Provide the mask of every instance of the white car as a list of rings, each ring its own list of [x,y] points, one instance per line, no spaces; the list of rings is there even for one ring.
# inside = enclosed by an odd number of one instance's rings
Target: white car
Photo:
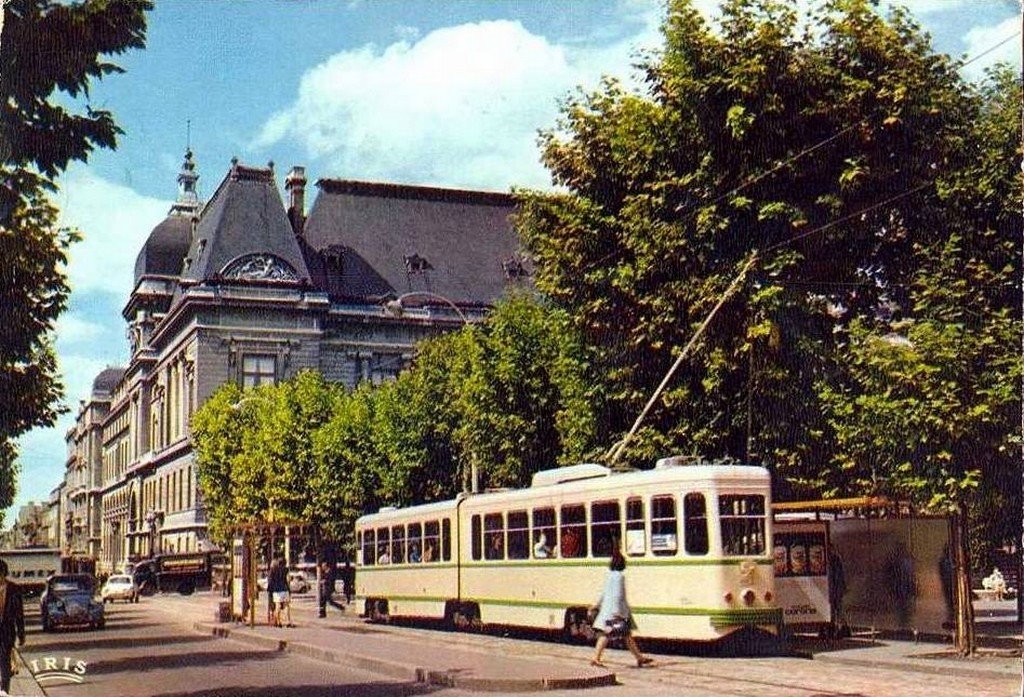
[[[104,603],[111,602],[115,600],[123,600],[129,602],[138,602],[139,598],[139,588],[135,583],[133,577],[128,575],[113,575],[107,579],[101,590],[101,598]]]
[[[304,571],[300,570],[293,570],[288,573],[288,584],[290,592],[299,594],[308,592],[310,588],[310,583]]]

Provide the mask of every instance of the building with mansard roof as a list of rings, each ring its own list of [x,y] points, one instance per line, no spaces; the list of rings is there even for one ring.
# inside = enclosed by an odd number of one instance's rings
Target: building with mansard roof
[[[199,201],[193,153],[187,152],[178,180],[179,194],[166,219],[154,228],[136,258],[134,286],[122,314],[127,323],[131,358],[125,368],[101,373],[69,439],[68,475],[61,490],[62,540],[74,553],[96,557],[98,571],[112,571],[156,553],[194,551],[209,548],[189,436],[190,415],[221,385],[231,380],[244,388],[285,380],[305,368],[348,386],[391,379],[410,360],[417,340],[480,319],[509,288],[530,284],[530,267],[512,227],[513,198],[502,193],[326,179],[316,182],[316,199],[306,216],[307,181],[303,168],[293,168],[286,178],[283,199],[272,166],[252,167],[234,161],[208,201]],[[85,436],[97,430],[96,447]]]

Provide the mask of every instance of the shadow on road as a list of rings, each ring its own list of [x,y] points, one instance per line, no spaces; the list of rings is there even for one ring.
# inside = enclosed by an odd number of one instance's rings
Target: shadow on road
[[[104,636],[102,632],[90,634],[88,638],[74,641],[32,641],[26,644],[26,651],[31,652],[51,652],[106,649],[118,649],[151,646],[158,647],[176,644],[213,641],[216,637],[201,635],[169,636],[161,636],[148,638]]]
[[[416,683],[391,683],[376,682],[339,685],[294,685],[275,687],[232,687],[193,691],[181,691],[162,693],[152,697],[294,697],[298,695],[305,697],[404,697],[429,694],[443,689]]]
[[[270,661],[288,656],[284,653],[275,651],[252,651],[241,653],[236,649],[231,651],[218,651],[179,653],[164,655],[147,655],[101,660],[90,663],[88,670],[90,675],[125,673],[136,674],[157,670],[179,668],[187,668],[192,669],[209,666],[223,666],[240,665],[251,662],[258,662],[269,666]]]

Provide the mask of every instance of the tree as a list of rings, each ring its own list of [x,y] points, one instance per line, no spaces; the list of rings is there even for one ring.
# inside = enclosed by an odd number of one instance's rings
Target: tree
[[[594,388],[577,334],[571,330],[566,314],[554,310],[533,296],[520,293],[500,302],[479,332],[472,335],[478,339],[479,348],[469,353],[465,380],[455,402],[457,417],[454,438],[464,456],[477,463],[486,484],[492,486],[525,487],[534,471],[578,462],[594,448],[596,438],[594,413],[601,398]]]
[[[656,408],[626,458],[638,465],[670,450],[761,460],[782,473],[825,458],[830,448],[813,389],[834,349],[834,328],[848,319],[903,300],[899,291],[909,276],[908,250],[932,233],[918,212],[937,165],[954,156],[970,102],[952,61],[932,53],[918,27],[900,10],[882,19],[867,1],[831,1],[803,28],[789,3],[766,0],[731,0],[723,4],[720,31],[715,33],[689,1],[671,1],[663,27],[664,47],[643,63],[644,92],[630,92],[610,80],[597,92],[568,97],[558,128],[542,135],[543,159],[565,194],[519,193],[524,207],[518,225],[537,262],[537,286],[570,314],[594,353],[596,373],[605,377],[609,401],[598,432],[621,435],[752,249],[761,250],[759,265],[742,291],[723,308],[697,353]]]
[[[91,81],[122,70],[106,58],[145,45],[145,12],[152,8],[150,0],[116,0],[64,3],[47,0],[9,0],[3,3],[3,32],[0,38],[0,195],[0,329],[0,480],[0,510],[10,505],[16,473],[14,439],[34,427],[52,425],[62,409],[58,404],[63,392],[50,337],[56,319],[66,307],[70,290],[64,271],[69,247],[78,237],[76,232],[56,228],[57,212],[47,195],[56,189],[55,179],[73,161],[85,161],[93,148],[114,148],[120,131],[109,111],[94,109],[87,103],[84,114],[73,110],[76,97],[87,97]]]
[[[1018,208],[1022,192],[1017,168],[1021,147],[1015,131],[1020,121],[1020,85],[1009,71],[995,72],[981,91],[982,101],[974,130],[964,146],[973,161],[941,178],[937,197],[946,204],[935,225],[946,232],[945,240],[915,246],[916,271],[909,286],[909,304],[884,320],[852,322],[835,380],[819,388],[835,438],[834,466],[825,476],[837,475],[860,490],[906,499],[925,511],[956,514],[955,544],[958,598],[957,647],[963,653],[973,652],[968,539],[973,542],[976,570],[992,547],[1020,538],[1020,517],[1005,515],[1005,510],[1020,510],[1020,349],[1020,290],[1021,262],[1017,245],[1022,233]]]

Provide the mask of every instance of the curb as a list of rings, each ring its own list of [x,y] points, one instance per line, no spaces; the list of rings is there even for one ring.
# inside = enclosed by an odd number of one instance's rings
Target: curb
[[[611,686],[617,684],[616,673],[608,672],[600,675],[583,677],[519,679],[511,678],[490,678],[465,676],[446,670],[436,670],[424,667],[411,667],[406,664],[358,654],[327,649],[304,642],[269,638],[255,633],[196,621],[193,625],[194,630],[221,638],[229,638],[270,650],[293,653],[324,662],[340,664],[419,683],[437,686],[487,692],[526,692]]]
[[[20,667],[18,674],[12,677],[11,688],[10,694],[14,697],[46,697],[46,693],[36,680],[28,665],[18,649],[14,648],[13,655],[17,657]]]

